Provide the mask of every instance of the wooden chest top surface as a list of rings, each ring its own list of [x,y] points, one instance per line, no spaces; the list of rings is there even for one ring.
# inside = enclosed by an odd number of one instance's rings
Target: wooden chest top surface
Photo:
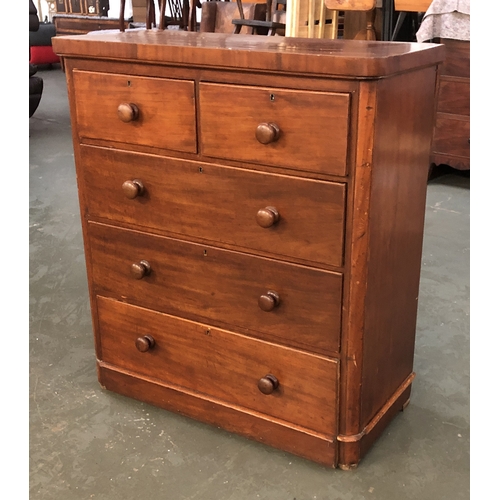
[[[53,39],[54,50],[59,56],[68,57],[72,56],[96,59],[137,60],[153,63],[258,70],[265,70],[361,78],[378,77],[439,63],[444,59],[444,47],[438,44],[422,43],[312,39],[207,33],[134,29],[126,32],[113,31],[99,32],[83,35],[57,37]]]

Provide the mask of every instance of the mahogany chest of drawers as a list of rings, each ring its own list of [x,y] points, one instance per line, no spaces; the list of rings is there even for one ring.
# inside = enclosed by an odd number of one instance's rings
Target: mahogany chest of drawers
[[[437,69],[444,56],[441,45],[423,44],[316,40],[256,36],[146,30],[55,38],[55,50],[65,60],[99,381],[104,388],[168,409],[332,467],[354,468],[389,422],[408,403],[413,376],[413,361],[428,163],[434,120],[434,103]]]

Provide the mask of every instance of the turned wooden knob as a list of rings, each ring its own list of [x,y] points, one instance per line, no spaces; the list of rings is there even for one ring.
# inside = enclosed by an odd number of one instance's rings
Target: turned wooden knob
[[[259,210],[256,215],[257,222],[261,227],[266,228],[271,227],[279,221],[280,217],[278,210],[274,207],[269,206]]]
[[[267,375],[261,378],[258,383],[258,388],[263,394],[268,395],[275,391],[279,385],[279,381],[275,376],[271,374],[267,374]]]
[[[122,188],[126,197],[130,199],[133,199],[140,196],[144,193],[144,186],[142,182],[137,179],[132,180],[127,180],[122,184]]]
[[[136,104],[130,103],[122,103],[118,106],[117,113],[120,120],[126,123],[137,120],[139,116],[139,109]]]
[[[277,292],[271,290],[266,292],[266,294],[261,295],[258,300],[259,307],[266,312],[272,311],[274,309],[278,306],[280,302],[280,298]]]
[[[140,260],[142,261],[134,263],[131,266],[131,270],[133,277],[137,279],[141,279],[145,276],[149,275],[151,271],[151,267],[148,261],[144,260]]]
[[[278,140],[280,134],[280,130],[278,126],[274,123],[262,123],[257,126],[255,133],[256,139],[262,144],[268,144],[274,142]]]
[[[146,352],[149,350],[153,349],[155,345],[155,341],[153,337],[149,335],[145,335],[136,339],[135,344],[137,349],[141,352]]]

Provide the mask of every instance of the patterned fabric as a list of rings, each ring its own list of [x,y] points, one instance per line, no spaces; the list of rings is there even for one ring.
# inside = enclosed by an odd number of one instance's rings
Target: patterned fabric
[[[433,0],[423,18],[419,29],[416,34],[417,41],[422,42],[438,38],[443,38],[470,41],[470,0]]]

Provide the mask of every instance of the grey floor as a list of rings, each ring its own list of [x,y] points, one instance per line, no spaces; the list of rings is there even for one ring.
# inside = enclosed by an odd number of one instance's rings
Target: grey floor
[[[415,359],[416,378],[408,410],[398,415],[355,471],[332,470],[214,428],[103,390],[97,383],[77,194],[66,86],[63,72],[57,67],[39,71],[45,86],[41,104],[29,123],[30,278],[29,411],[30,500],[63,500],[86,499],[107,500],[247,500],[349,500],[353,499],[394,500],[456,500],[470,498],[469,413],[469,177],[445,170],[428,182],[428,192]]]

